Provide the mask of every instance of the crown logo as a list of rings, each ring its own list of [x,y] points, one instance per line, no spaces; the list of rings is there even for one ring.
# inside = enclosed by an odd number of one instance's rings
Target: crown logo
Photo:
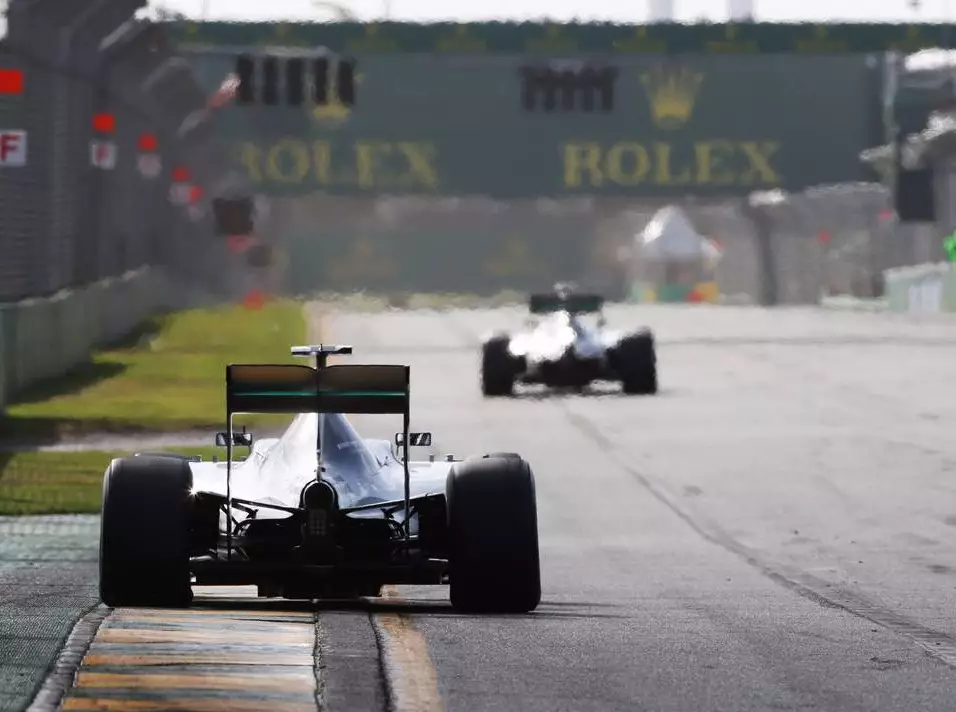
[[[353,109],[343,103],[339,97],[336,76],[332,72],[327,85],[327,103],[323,105],[308,104],[308,111],[313,120],[321,124],[336,127],[347,121]],[[356,86],[362,82],[363,75],[359,73],[355,77]]]
[[[647,92],[651,108],[652,119],[657,126],[666,129],[676,129],[684,125],[691,117],[699,90],[704,78],[703,74],[687,69],[682,68],[674,70],[658,69],[643,74],[641,78]]]

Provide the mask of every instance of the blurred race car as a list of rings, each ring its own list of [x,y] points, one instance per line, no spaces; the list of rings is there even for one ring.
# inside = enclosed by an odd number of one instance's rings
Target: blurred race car
[[[100,543],[100,599],[109,606],[186,607],[192,602],[192,585],[256,585],[260,596],[296,599],[337,599],[379,595],[384,584],[449,584],[451,604],[458,610],[477,612],[526,612],[538,607],[541,595],[535,488],[530,464],[515,453],[493,453],[467,459],[409,461],[409,447],[431,445],[431,433],[409,433],[409,366],[326,364],[327,355],[351,353],[351,347],[318,345],[292,348],[295,355],[315,356],[317,364],[239,364],[226,367],[226,431],[217,434],[216,443],[226,448],[226,462],[206,462],[178,455],[146,454],[114,459],[105,473]],[[253,442],[249,433],[233,431],[234,413],[297,413],[281,437]],[[403,415],[403,428],[392,442],[360,437],[344,413]],[[247,459],[233,458],[234,446],[249,447]]]
[[[629,394],[653,394],[657,392],[657,374],[654,336],[648,328],[630,333],[608,330],[603,314],[604,299],[600,295],[580,293],[565,285],[557,285],[551,294],[531,294],[529,301],[530,320],[527,328],[515,333],[497,333],[486,339],[482,346],[481,369],[481,385],[484,396],[513,396],[516,383],[543,384],[549,387],[581,389],[595,381],[615,381],[621,383],[623,392]]]

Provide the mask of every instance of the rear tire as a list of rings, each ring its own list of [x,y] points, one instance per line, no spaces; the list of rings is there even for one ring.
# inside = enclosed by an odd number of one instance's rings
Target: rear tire
[[[449,473],[446,483],[446,498],[448,515],[450,600],[454,608],[463,612],[486,613],[525,613],[537,608],[541,598],[540,567],[534,478],[529,464],[519,456],[488,456],[456,464]]]
[[[192,486],[192,473],[188,461],[169,457],[137,456],[113,459],[104,476],[100,545],[99,576],[100,599],[107,605],[113,607],[125,606],[188,607],[192,601],[189,567],[191,510],[189,493]]]
[[[626,336],[619,342],[614,351],[614,366],[621,380],[623,393],[631,395],[650,395],[658,393],[658,387],[655,344],[653,334],[648,331]]]
[[[490,339],[482,345],[481,382],[483,395],[487,397],[513,396],[516,375],[515,360],[508,350],[510,339],[506,336],[498,336]]]

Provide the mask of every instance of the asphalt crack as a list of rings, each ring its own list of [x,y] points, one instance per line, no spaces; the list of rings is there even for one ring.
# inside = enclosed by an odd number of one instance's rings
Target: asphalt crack
[[[694,515],[680,504],[680,500],[663,486],[636,469],[619,456],[619,450],[614,442],[608,438],[584,416],[574,412],[561,404],[570,425],[615,458],[618,465],[662,504],[705,540],[728,551],[777,584],[824,608],[840,610],[875,624],[909,639],[933,658],[956,669],[956,639],[942,632],[921,625],[903,615],[871,601],[859,592],[849,588],[832,584],[796,568],[769,561],[758,552],[737,541],[712,521]]]

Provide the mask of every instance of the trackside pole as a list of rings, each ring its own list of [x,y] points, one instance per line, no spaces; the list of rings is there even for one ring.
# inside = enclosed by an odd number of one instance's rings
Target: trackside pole
[[[316,445],[317,466],[316,475],[316,481],[321,483],[323,468],[322,434],[324,426],[324,414],[319,406],[321,397],[320,388],[321,388],[320,369],[324,368],[327,364],[327,353],[323,350],[323,346],[319,344],[319,351],[314,353],[315,358],[314,373],[315,378],[316,400],[315,408],[317,416]]]

